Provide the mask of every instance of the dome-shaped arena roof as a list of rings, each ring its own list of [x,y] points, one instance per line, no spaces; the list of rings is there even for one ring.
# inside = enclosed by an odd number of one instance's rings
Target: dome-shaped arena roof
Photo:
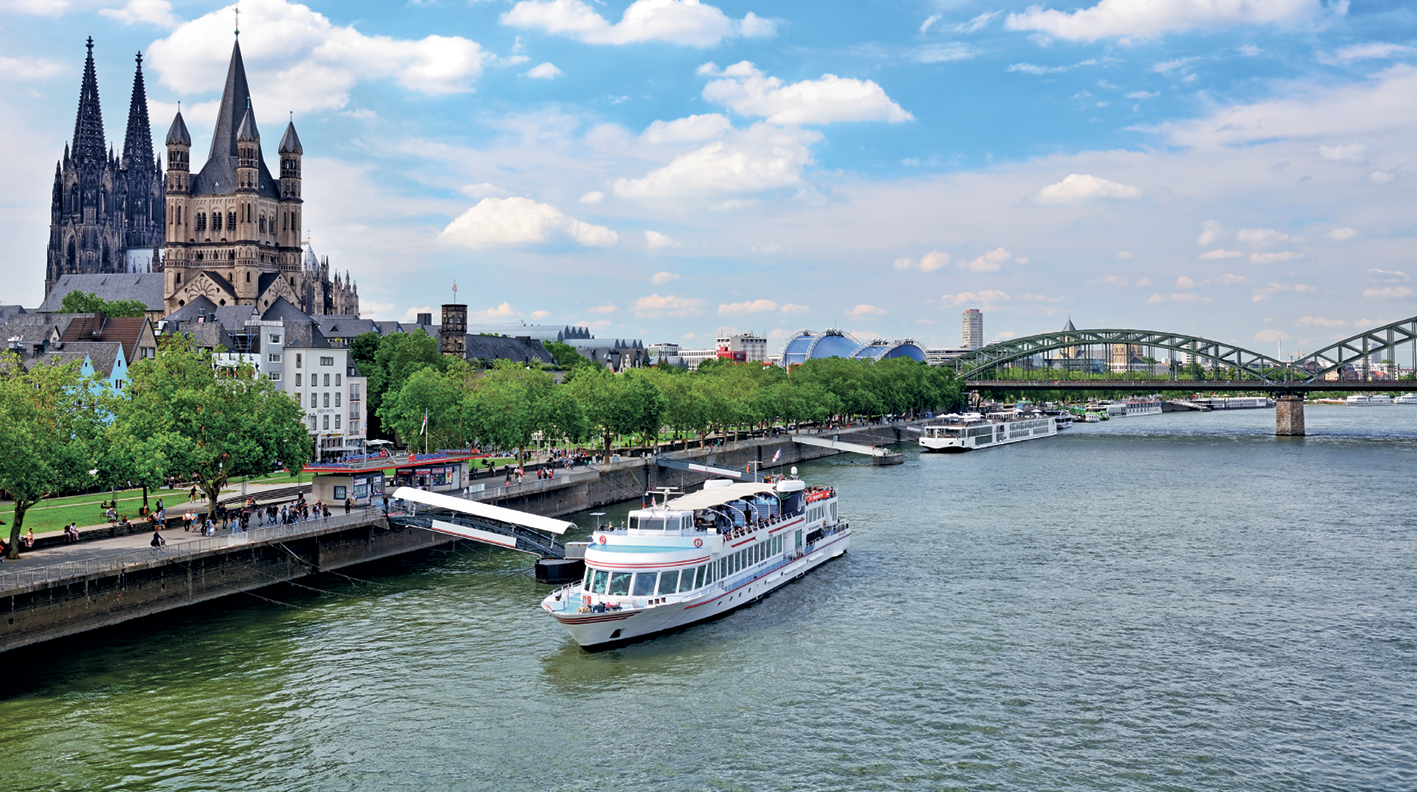
[[[851,354],[852,358],[877,360],[904,357],[920,362],[925,362],[926,358],[924,349],[911,339],[892,341],[877,339],[858,348]]]

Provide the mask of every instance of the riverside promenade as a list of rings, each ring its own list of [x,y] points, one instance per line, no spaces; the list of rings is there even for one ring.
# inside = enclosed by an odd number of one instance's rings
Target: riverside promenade
[[[22,647],[236,594],[245,593],[326,572],[457,542],[452,536],[390,527],[379,508],[358,508],[347,515],[340,509],[327,518],[240,531],[220,530],[210,538],[172,528],[164,529],[165,547],[151,548],[151,531],[38,548],[0,566],[0,653]],[[503,475],[473,482],[466,497],[546,516],[558,516],[640,497],[647,490],[663,486],[686,487],[701,483],[708,475],[661,467],[652,456],[626,458],[592,467],[557,472],[554,479],[534,479],[506,485]],[[840,453],[836,450],[797,444],[788,433],[672,453],[674,457],[737,469],[783,467]],[[913,440],[902,424],[868,425],[818,433],[876,446]]]

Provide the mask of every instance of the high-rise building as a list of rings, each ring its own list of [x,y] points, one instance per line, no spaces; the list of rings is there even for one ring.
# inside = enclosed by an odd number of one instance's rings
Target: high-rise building
[[[962,333],[962,347],[972,350],[984,346],[984,333],[982,312],[977,309],[968,309],[963,312]]]

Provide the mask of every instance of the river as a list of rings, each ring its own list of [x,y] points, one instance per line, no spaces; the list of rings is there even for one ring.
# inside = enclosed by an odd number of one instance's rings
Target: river
[[[316,591],[285,586],[81,637],[0,657],[7,689],[0,697],[0,790],[918,790],[949,789],[1264,790],[1417,789],[1417,407],[1309,407],[1307,438],[1275,438],[1273,411],[1151,415],[1076,427],[1052,439],[961,455],[907,455],[902,467],[874,468],[844,456],[800,466],[810,482],[835,484],[855,532],[850,553],[749,609],[684,632],[594,656],[581,651],[535,606],[547,589],[530,579],[528,557],[482,547],[427,553],[312,581]]]

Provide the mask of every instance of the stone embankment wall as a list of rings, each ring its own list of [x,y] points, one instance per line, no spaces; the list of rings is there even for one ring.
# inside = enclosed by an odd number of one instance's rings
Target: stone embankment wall
[[[261,531],[209,540],[210,548],[195,553],[175,544],[162,554],[135,553],[143,560],[112,568],[83,571],[83,561],[46,580],[0,575],[0,652],[303,578],[324,570],[333,570],[455,542],[451,537],[419,530],[393,531],[376,511],[296,525],[297,534],[264,539]],[[652,458],[627,460],[603,467],[596,475],[577,474],[563,480],[536,481],[510,488],[487,489],[477,499],[546,516],[558,516],[640,497],[646,490],[663,486],[689,487],[709,478],[704,474],[661,468]],[[779,468],[840,453],[836,450],[795,444],[785,435],[672,454],[679,458],[739,469],[756,462],[764,469]],[[915,439],[900,426],[871,426],[832,432],[859,444],[885,445]],[[775,466],[771,460],[778,451],[782,454]]]

